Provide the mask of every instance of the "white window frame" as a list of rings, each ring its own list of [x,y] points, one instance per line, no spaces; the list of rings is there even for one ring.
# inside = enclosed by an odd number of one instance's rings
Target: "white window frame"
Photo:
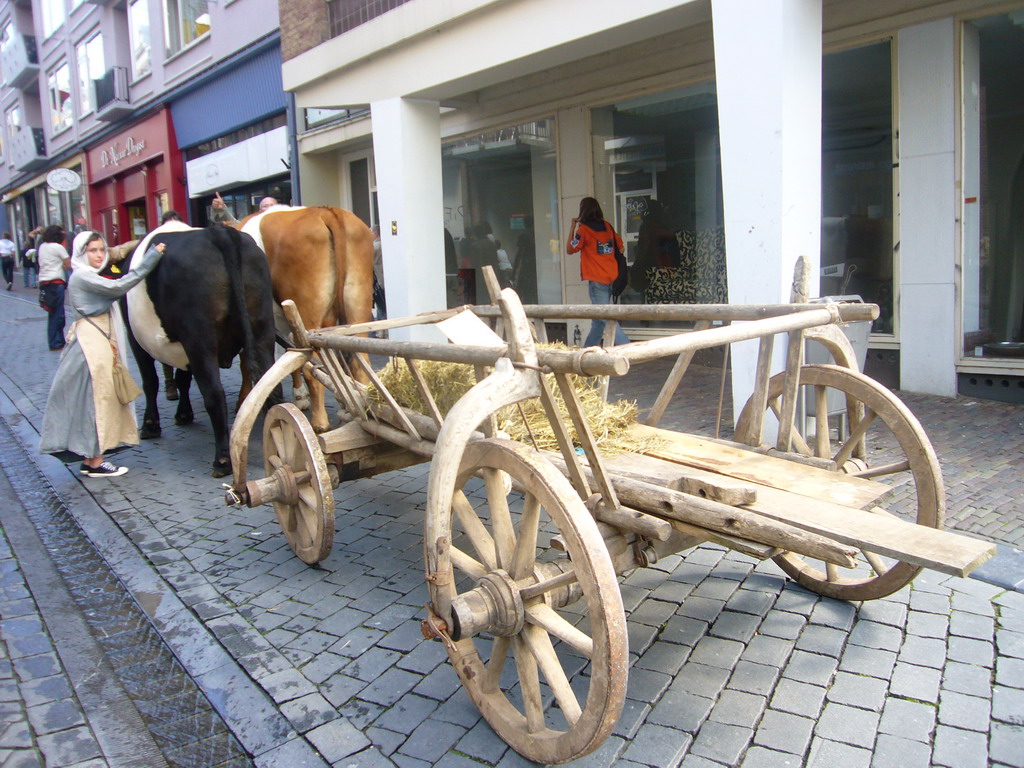
[[[192,45],[209,34],[210,28],[209,4],[208,0],[163,0],[165,40],[165,48],[168,56],[172,56]],[[185,10],[193,12],[194,18],[187,19],[184,14]],[[198,23],[205,17],[206,24]]]
[[[98,32],[79,44],[76,48],[78,83],[80,106],[80,115],[85,115],[90,113],[96,108],[94,82],[104,74],[105,68],[102,33]]]
[[[44,37],[48,38],[63,24],[67,17],[67,10],[65,0],[41,0],[40,4],[42,13]]]
[[[126,7],[128,21],[133,80],[139,79],[151,73],[152,69],[152,29],[149,11],[149,0],[129,0]],[[139,25],[140,21],[144,21],[144,28]],[[136,9],[140,10],[138,14],[133,13]],[[144,62],[144,67],[140,65],[140,60]]]
[[[71,85],[71,69],[67,60],[63,60],[47,73],[47,88],[50,117],[51,138],[71,127],[74,123],[73,104],[73,93]],[[59,79],[62,69],[66,74],[66,99],[62,101],[60,97],[61,91]]]
[[[7,135],[13,139],[14,135],[22,130],[21,103],[16,103],[5,110],[4,122],[7,129]],[[8,163],[13,166],[14,161],[13,154],[9,154]]]

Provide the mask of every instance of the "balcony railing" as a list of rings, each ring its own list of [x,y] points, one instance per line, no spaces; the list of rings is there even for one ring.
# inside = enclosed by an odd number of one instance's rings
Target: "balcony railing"
[[[7,82],[12,87],[23,88],[38,77],[39,67],[35,36],[15,33],[3,47],[0,53],[0,63]]]
[[[102,76],[93,81],[96,99],[96,115],[98,119],[108,121],[118,119],[132,111],[129,99],[127,67],[112,67]]]
[[[330,37],[335,37],[354,28],[403,4],[409,0],[328,0],[328,16]]]

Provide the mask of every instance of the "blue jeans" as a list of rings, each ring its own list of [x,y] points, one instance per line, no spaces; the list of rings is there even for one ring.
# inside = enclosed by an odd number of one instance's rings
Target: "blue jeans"
[[[34,265],[26,265],[22,267],[24,288],[36,287],[37,266],[33,264]]]
[[[594,305],[608,305],[612,303],[611,286],[593,281],[588,281],[590,303]],[[606,320],[592,320],[590,329],[583,346],[600,346],[606,324]],[[617,325],[615,335],[615,345],[625,344],[630,341],[623,331],[621,325]]]
[[[66,286],[58,284],[56,286],[56,293],[57,303],[54,311],[48,314],[47,330],[48,344],[51,349],[64,347],[65,343],[65,337],[64,333],[65,325],[65,317],[64,298]]]

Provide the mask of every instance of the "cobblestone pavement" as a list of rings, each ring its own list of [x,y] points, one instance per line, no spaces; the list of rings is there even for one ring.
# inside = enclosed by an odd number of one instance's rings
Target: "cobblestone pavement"
[[[1024,766],[1024,593],[1006,587],[1024,580],[1024,566],[1013,567],[1021,541],[1021,407],[997,403],[908,396],[937,447],[949,489],[949,519],[957,528],[1002,543],[1010,567],[996,584],[927,572],[894,596],[862,604],[823,599],[784,579],[776,567],[706,544],[621,579],[630,647],[627,703],[614,733],[597,752],[574,763],[580,766],[929,766]],[[419,624],[426,601],[421,550],[427,471],[425,465],[341,485],[335,492],[336,537],[332,554],[316,569],[293,557],[269,508],[239,510],[224,506],[220,482],[208,476],[213,440],[202,411],[191,428],[173,427],[172,404],[161,402],[165,436],[120,455],[132,471],[121,479],[85,484],[47,456],[34,459],[178,657],[258,766],[512,766],[528,764],[495,736],[464,693],[439,643],[422,641]],[[56,356],[44,350],[44,315],[20,289],[0,298],[0,413],[31,452]],[[669,416],[671,425],[705,434],[713,432],[717,384],[683,394]],[[641,401],[651,386],[638,381],[630,386]],[[253,440],[251,465],[258,465],[258,440]],[[230,392],[238,391],[234,374],[225,376]]]

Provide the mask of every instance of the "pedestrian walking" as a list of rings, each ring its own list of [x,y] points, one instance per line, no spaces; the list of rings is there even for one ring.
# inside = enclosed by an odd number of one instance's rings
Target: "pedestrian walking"
[[[12,289],[16,250],[16,245],[11,239],[10,232],[4,231],[0,240],[0,270],[3,278],[7,284],[5,289],[9,291]]]
[[[119,383],[127,373],[126,332],[117,301],[151,272],[165,251],[164,243],[151,248],[139,259],[134,259],[131,269],[119,280],[100,275],[109,260],[106,244],[99,232],[85,231],[75,237],[72,260],[73,270],[67,289],[75,318],[68,334],[68,346],[62,354],[50,391],[43,420],[40,452],[54,455],[67,462],[82,459],[80,474],[91,478],[120,476],[128,471],[127,467],[116,466],[105,460],[105,454],[139,443],[137,420],[132,400],[140,393],[132,381],[133,393],[120,391]]]
[[[23,284],[25,288],[37,288],[38,267],[36,243],[36,238],[38,234],[38,230],[34,230],[26,236],[25,246],[21,254],[21,263],[23,279]]]
[[[619,273],[615,250],[623,251],[622,240],[605,219],[599,203],[594,197],[585,197],[581,200],[578,218],[572,220],[569,239],[566,250],[567,254],[581,253],[581,278],[588,283],[589,299],[594,306],[612,304],[612,286]],[[591,327],[584,344],[588,347],[601,344],[606,320],[596,319],[591,321]],[[615,346],[630,342],[619,325],[615,325]]]
[[[47,333],[49,349],[53,351],[62,350],[65,345],[64,333],[65,323],[64,299],[67,281],[66,271],[70,266],[70,258],[63,244],[66,236],[64,229],[59,225],[50,225],[43,232],[40,238],[42,242],[37,249],[37,257],[39,268],[40,305],[48,312]]]

